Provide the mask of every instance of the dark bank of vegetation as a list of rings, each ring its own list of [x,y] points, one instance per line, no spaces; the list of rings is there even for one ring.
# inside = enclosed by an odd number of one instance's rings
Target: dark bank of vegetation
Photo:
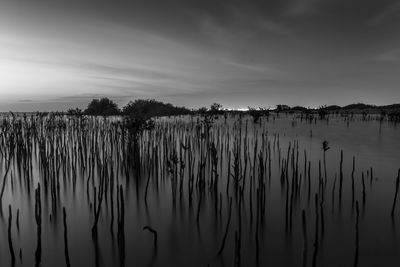
[[[176,107],[169,103],[164,103],[153,99],[147,100],[139,99],[134,101],[129,102],[126,106],[124,106],[122,110],[122,114],[126,115],[133,114],[143,114],[146,116],[151,117],[168,116],[185,115],[190,113],[191,111],[184,107]]]
[[[142,117],[147,117],[170,116],[183,115],[191,113],[191,111],[184,107],[176,107],[169,103],[165,103],[151,99],[140,99],[133,101],[131,101],[121,109],[120,109],[116,103],[108,98],[103,98],[99,99],[94,99],[88,104],[87,108],[83,112],[80,108],[70,109],[67,112],[68,115],[81,115],[104,116],[127,115],[135,114]]]
[[[250,115],[255,123],[259,122],[260,118],[265,117],[268,119],[271,113],[278,114],[299,114],[304,118],[309,120],[320,119],[328,119],[330,115],[352,116],[355,114],[361,114],[364,120],[368,119],[370,114],[378,115],[381,121],[386,120],[396,122],[400,122],[400,104],[396,104],[380,106],[358,103],[344,106],[332,105],[326,105],[315,108],[296,106],[291,107],[287,105],[281,104],[277,105],[275,109],[258,107],[250,107],[246,110],[232,110],[224,109],[222,105],[218,103],[211,104],[209,108],[203,107],[191,110],[185,107],[178,107],[169,103],[165,103],[152,99],[138,99],[130,102],[121,108],[114,102],[106,97],[99,99],[93,99],[83,111],[79,108],[67,110],[67,115],[80,116],[84,115],[97,116],[110,116],[121,115],[127,118],[135,116],[135,120],[145,121],[155,117],[189,115],[187,114],[206,116],[211,118],[223,115],[226,120],[229,115],[241,114],[242,115],[246,114]]]
[[[381,106],[367,104],[361,103],[357,103],[344,106],[332,105],[326,106],[328,105],[320,106],[317,108],[307,108],[300,106],[291,107],[287,105],[277,105],[276,109],[270,110],[278,114],[280,113],[289,114],[300,114],[301,117],[312,120],[318,118],[323,120],[328,119],[330,115],[338,115],[346,117],[352,117],[356,114],[361,114],[363,120],[373,119],[378,117],[381,121],[386,120],[394,122],[400,122],[400,104],[385,105]],[[368,116],[373,115],[375,116]]]
[[[88,104],[87,109],[83,112],[87,115],[103,115],[107,116],[114,115],[119,115],[120,111],[116,103],[111,100],[107,98],[103,98],[99,99],[94,99]]]
[[[287,105],[279,105],[272,111],[279,112],[317,112],[321,109],[328,112],[348,112],[361,113],[366,111],[369,113],[373,113],[378,114],[382,111],[386,111],[388,112],[393,111],[400,110],[400,104],[385,105],[381,106],[367,104],[361,103],[355,103],[357,104],[352,104],[344,106],[332,105],[327,105],[319,106],[318,108],[314,108],[298,106],[291,107]]]

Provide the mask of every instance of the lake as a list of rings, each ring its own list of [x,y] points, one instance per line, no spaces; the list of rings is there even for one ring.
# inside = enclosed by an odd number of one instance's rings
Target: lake
[[[136,137],[127,129],[119,118],[104,118],[53,116],[40,117],[33,115],[26,118],[3,115],[1,126],[0,184],[4,189],[0,222],[0,266],[65,266],[68,260],[71,266],[352,266],[397,266],[400,262],[399,247],[400,203],[395,208],[393,216],[391,214],[400,164],[400,125],[373,117],[330,115],[328,120],[308,119],[297,114],[272,114],[255,123],[250,116],[234,115],[214,117],[186,116],[155,119],[154,129],[145,130]],[[11,250],[16,257],[13,263]]]

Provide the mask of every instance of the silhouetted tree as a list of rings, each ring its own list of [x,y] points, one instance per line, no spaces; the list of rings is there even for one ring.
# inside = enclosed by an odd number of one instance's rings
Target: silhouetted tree
[[[290,110],[290,107],[288,105],[284,105],[280,104],[276,106],[276,111],[279,112],[286,111]]]
[[[83,113],[81,109],[77,108],[73,109],[68,109],[67,111],[67,115],[75,116],[79,116],[83,115]]]
[[[103,98],[99,99],[94,99],[89,103],[87,108],[84,113],[87,115],[105,115],[103,116],[117,115],[120,113],[117,104],[115,103],[111,100],[107,98]]]
[[[211,103],[210,109],[209,111],[213,114],[217,114],[221,112],[222,106],[221,104],[217,103],[213,103],[212,105]]]
[[[123,114],[127,115],[136,114],[136,116],[152,117],[159,116],[172,116],[189,114],[191,112],[187,108],[181,107],[176,107],[169,103],[165,103],[151,99],[139,99],[129,102],[122,110]]]
[[[300,106],[294,106],[296,107],[292,107],[291,110],[291,111],[298,112],[306,112],[308,109],[304,107]]]
[[[375,108],[375,106],[362,103],[359,103],[355,104],[351,104],[343,107],[342,109],[347,110],[360,110],[371,109]]]
[[[197,113],[202,114],[203,114],[203,115],[207,113],[208,109],[206,107],[202,107],[198,109],[197,112]]]

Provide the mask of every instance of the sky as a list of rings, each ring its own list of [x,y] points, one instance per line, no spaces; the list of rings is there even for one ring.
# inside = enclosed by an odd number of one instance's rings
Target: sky
[[[149,98],[191,108],[207,106],[216,101],[227,108],[274,107],[278,104],[297,105],[312,107],[335,104],[343,105],[361,102],[380,105],[400,102],[400,2],[396,0],[240,0],[201,0],[142,0],[119,1],[115,0],[34,0],[0,0],[0,111],[64,110],[76,107],[85,108],[92,98],[109,97],[122,106],[134,99]]]

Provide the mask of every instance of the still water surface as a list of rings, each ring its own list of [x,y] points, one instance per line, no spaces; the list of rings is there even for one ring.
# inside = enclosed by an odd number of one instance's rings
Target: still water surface
[[[352,161],[355,156],[354,199],[359,202],[359,266],[396,266],[400,264],[399,244],[400,210],[396,210],[393,221],[390,215],[395,189],[397,172],[400,167],[400,129],[394,124],[372,120],[365,121],[357,117],[348,122],[342,117],[332,117],[327,121],[308,122],[289,116],[282,116],[268,119],[262,118],[260,124],[254,124],[250,117],[230,117],[226,120],[221,116],[212,123],[209,140],[200,138],[205,133],[201,117],[157,118],[155,130],[144,133],[140,143],[142,168],[139,179],[131,173],[126,177],[122,164],[117,165],[116,154],[122,142],[105,136],[111,121],[87,119],[83,131],[70,119],[66,119],[66,128],[59,131],[62,140],[71,140],[68,147],[53,156],[61,163],[59,194],[56,210],[52,206],[51,194],[43,191],[44,178],[39,166],[43,160],[39,155],[39,149],[33,151],[31,183],[29,189],[18,169],[18,159],[14,157],[5,187],[0,220],[0,266],[11,265],[8,241],[8,205],[12,208],[12,240],[16,258],[15,266],[35,266],[35,252],[37,244],[37,227],[35,219],[35,188],[41,182],[42,226],[42,245],[41,266],[65,266],[64,234],[62,207],[66,208],[68,236],[68,249],[71,266],[116,266],[233,266],[238,254],[235,232],[240,235],[240,265],[245,266],[256,266],[256,234],[259,241],[259,266],[301,266],[304,262],[304,237],[302,231],[302,210],[305,210],[307,239],[306,252],[306,265],[310,267],[313,261],[316,223],[314,196],[318,192],[319,160],[324,174],[322,141],[327,140],[330,148],[326,153],[327,174],[323,202],[324,232],[321,228],[321,214],[319,214],[318,250],[315,258],[317,266],[353,266],[356,249],[356,210],[352,200]],[[113,165],[114,173],[107,178],[114,181],[113,208],[111,204],[111,193],[103,197],[98,223],[98,249],[97,257],[91,230],[94,220],[94,187],[100,188],[98,171],[88,184],[89,168],[82,169],[82,159],[74,146],[78,136],[90,147],[107,148],[105,153],[115,160],[107,165]],[[219,176],[217,194],[207,184],[203,194],[194,186],[193,203],[189,205],[189,153],[193,161],[193,171],[196,181],[201,153],[209,158],[211,142],[215,145],[218,157],[217,172]],[[297,198],[292,203],[292,227],[288,230],[285,226],[287,185],[281,183],[282,162],[287,158],[289,143],[292,149],[298,143],[294,155],[298,160],[298,175],[302,177]],[[231,175],[233,171],[233,150],[235,140],[241,140],[241,172],[246,174],[242,201],[236,195],[232,176],[227,191],[229,152],[231,152]],[[125,219],[124,260],[121,255],[117,232],[116,214],[117,206],[117,183],[121,184],[124,192]],[[258,155],[264,150],[265,209],[259,224],[256,223],[256,201],[260,163]],[[230,196],[232,199],[232,213],[225,246],[221,256],[217,256],[227,226]],[[308,197],[308,184],[304,178],[305,152],[311,168],[310,197]],[[184,165],[181,177],[180,169],[168,171],[174,152]],[[343,150],[343,189],[341,202],[339,199],[340,151]],[[143,226],[151,226],[158,234],[157,246],[153,247],[153,235],[148,231],[143,231]],[[172,188],[175,174],[178,178],[178,188],[175,201]],[[76,162],[77,176],[75,185],[72,178],[71,163]],[[245,173],[244,160],[245,143],[248,148],[248,165]],[[207,161],[205,179],[210,182],[210,161]],[[2,158],[0,173],[1,180],[5,173],[6,163]],[[97,140],[106,140],[105,145],[92,143],[97,133]],[[179,178],[183,179],[182,198],[179,191]],[[363,202],[362,176],[364,172],[365,198]],[[112,209],[114,214],[113,232],[110,231]],[[288,178],[291,186],[292,170],[290,161]],[[145,201],[146,182],[150,175],[148,193]],[[19,212],[19,229],[16,224],[17,209]],[[257,139],[256,164],[254,158],[254,149]],[[180,148],[190,143],[189,150]],[[58,174],[50,174],[52,180]],[[36,139],[33,146],[39,147]],[[262,138],[266,144],[262,149]]]

